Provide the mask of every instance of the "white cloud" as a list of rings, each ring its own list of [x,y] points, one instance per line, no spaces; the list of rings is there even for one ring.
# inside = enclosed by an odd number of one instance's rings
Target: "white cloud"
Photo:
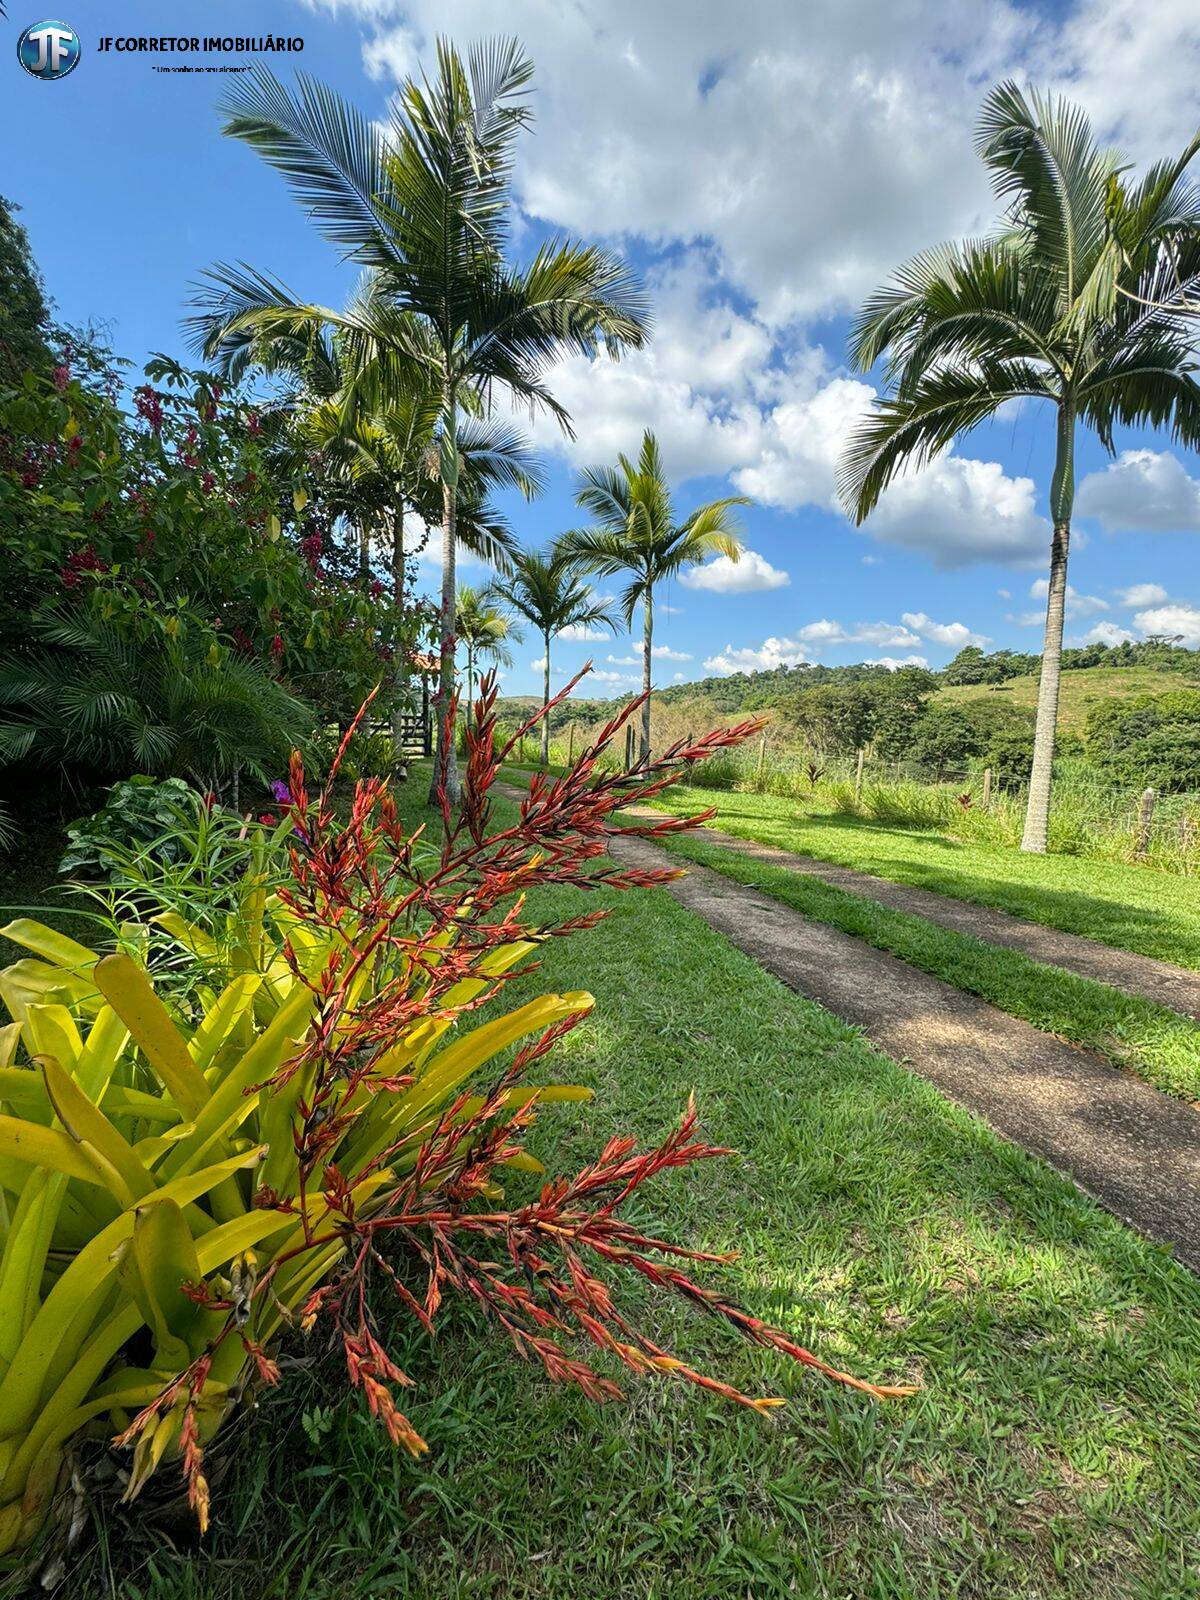
[[[1130,607],[1147,607],[1165,603],[1168,599],[1168,591],[1161,585],[1151,582],[1143,582],[1115,591],[1123,605]]]
[[[969,645],[983,647],[992,642],[988,636],[974,632],[960,622],[936,623],[924,613],[902,613],[902,621],[921,637],[957,650]]]
[[[611,637],[610,633],[603,629],[572,624],[561,629],[556,636],[557,640],[572,642],[587,642],[604,640]]]
[[[1066,588],[1065,601],[1065,615],[1071,619],[1083,618],[1109,610],[1108,602],[1098,596],[1079,593],[1069,583]],[[1043,601],[1047,598],[1049,590],[1049,582],[1047,578],[1038,578],[1031,584],[1029,592],[1031,598]]]
[[[807,8],[799,31],[792,0],[758,0],[752,8],[695,6],[684,0],[586,0],[556,8],[539,0],[508,0],[503,25],[525,42],[536,64],[537,135],[522,142],[517,189],[527,213],[590,236],[634,234],[656,243],[709,239],[725,274],[777,321],[855,305],[899,261],[937,239],[978,231],[996,212],[969,135],[983,88],[1007,74],[1058,81],[1102,118],[1101,132],[1132,141],[1140,159],[1178,149],[1192,132],[1200,50],[1191,0],[1081,0],[1063,12],[997,0],[984,7],[934,0],[913,8],[869,0],[854,6],[820,3]],[[470,0],[354,0],[373,33],[363,52],[371,73],[402,75],[427,58],[435,34],[471,39],[495,27],[492,10]],[[779,197],[793,193],[803,173],[803,225]],[[340,13],[347,0],[325,0]]]
[[[902,667],[910,666],[928,668],[929,663],[926,657],[916,654],[910,654],[903,657],[886,656],[867,659],[863,664],[881,666],[893,671],[897,670]]]
[[[650,659],[680,662],[692,661],[693,657],[690,653],[678,651],[667,645],[653,645]],[[610,654],[605,658],[610,664],[630,666],[634,665],[641,666],[644,658],[644,646],[639,642],[635,642],[629,647],[637,653],[621,656]]]
[[[1001,587],[996,592],[998,597],[1006,601],[1011,599],[1011,592],[1009,589]]]
[[[804,625],[796,631],[798,639],[815,647],[860,643],[865,643],[880,647],[890,646],[899,647],[914,646],[920,644],[920,637],[905,626],[888,622],[860,623],[849,626],[829,619],[820,619]]]
[[[759,647],[734,647],[728,644],[723,651],[706,659],[703,664],[707,671],[722,676],[799,665],[809,659],[801,643],[794,639],[770,637]]]
[[[853,426],[867,410],[875,392],[869,384],[846,378],[834,378],[817,388],[811,368],[802,373],[794,392],[764,415],[756,441],[757,459],[732,474],[740,491],[764,503],[790,510],[806,503],[834,507],[838,459]]]
[[[888,487],[864,528],[881,539],[929,556],[939,568],[954,568],[990,561],[1025,567],[1043,558],[1049,546],[1050,524],[1035,510],[1035,486],[1031,477],[1008,477],[1000,463],[965,458],[950,454],[937,459],[921,471],[901,477]]]
[[[1065,616],[1069,620],[1083,619],[1110,609],[1108,603],[1099,596],[1079,593],[1069,583],[1066,588],[1064,607]],[[1008,619],[1022,626],[1042,626],[1045,621],[1045,606],[1015,615],[1009,614]],[[1031,598],[1045,602],[1049,586],[1047,578],[1040,578],[1031,583],[1029,593]]]
[[[1180,637],[1180,642],[1189,647],[1200,647],[1200,608],[1186,604],[1170,604],[1138,612],[1133,620],[1143,636],[1164,636],[1168,638]]]
[[[1097,623],[1080,638],[1078,643],[1083,644],[1100,643],[1112,646],[1134,639],[1135,635],[1110,620],[1103,620]]]
[[[601,669],[594,669],[583,682],[594,681],[616,685],[637,686],[641,683],[640,676]]]
[[[790,584],[789,573],[776,568],[762,556],[753,550],[745,550],[737,562],[726,556],[718,556],[703,565],[685,570],[680,577],[681,584],[689,589],[710,591],[717,593],[751,593],[776,589]]]
[[[1107,532],[1200,532],[1200,480],[1191,477],[1173,452],[1138,449],[1123,451],[1118,459],[1101,471],[1087,475],[1081,483],[1076,500],[1076,514],[1096,517]]]

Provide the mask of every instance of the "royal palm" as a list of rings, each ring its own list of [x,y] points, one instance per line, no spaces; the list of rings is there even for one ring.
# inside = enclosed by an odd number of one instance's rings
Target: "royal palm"
[[[843,461],[841,488],[846,512],[861,523],[893,477],[907,464],[923,464],[1009,401],[1048,401],[1055,425],[1055,461],[1049,496],[1052,536],[1044,645],[1028,806],[1022,849],[1046,850],[1078,427],[1089,425],[1111,453],[1115,426],[1167,426],[1185,446],[1200,444],[1200,399],[1186,317],[1161,304],[1174,282],[1200,283],[1200,197],[1183,175],[1198,143],[1134,181],[1118,156],[1097,146],[1087,119],[1077,107],[1003,84],[988,96],[981,115],[976,144],[1007,211],[1000,231],[990,239],[946,245],[917,257],[865,305],[853,328],[849,351],[862,372],[886,354],[888,391],[854,433]]]
[[[467,709],[474,701],[477,664],[482,656],[497,665],[511,665],[512,659],[509,642],[520,637],[519,631],[505,614],[490,591],[462,584],[458,589],[456,611],[456,637],[465,648],[467,661]]]
[[[543,708],[550,702],[551,646],[557,635],[567,628],[585,629],[605,625],[615,632],[615,624],[604,602],[596,598],[572,558],[558,546],[545,553],[525,552],[516,559],[510,577],[493,582],[490,594],[527,621],[543,640]],[[541,745],[543,766],[549,762],[549,718],[544,716],[541,725]]]
[[[449,43],[439,42],[434,79],[407,81],[396,95],[390,125],[384,131],[326,87],[302,78],[294,96],[265,70],[241,77],[226,100],[227,133],[245,140],[283,172],[314,220],[341,253],[374,273],[373,293],[365,313],[352,318],[298,302],[276,282],[244,268],[218,268],[205,304],[207,348],[219,350],[222,339],[280,318],[284,327],[331,321],[357,342],[362,366],[387,353],[396,372],[410,359],[418,384],[434,379],[440,398],[440,479],[442,491],[441,704],[448,705],[453,687],[459,421],[465,402],[500,393],[553,414],[565,427],[569,419],[544,382],[547,366],[565,353],[593,354],[601,345],[614,355],[645,336],[643,301],[623,263],[606,252],[574,242],[548,241],[519,269],[506,262],[511,204],[511,165],[516,134],[529,120],[530,63],[513,40],[480,45],[465,62]],[[452,738],[439,747],[439,773],[452,797],[458,792]]]
[[[659,582],[718,555],[737,561],[742,553],[734,508],[749,502],[737,496],[708,502],[681,519],[675,511],[656,438],[647,430],[636,463],[621,454],[615,468],[593,468],[584,472],[576,501],[596,518],[595,526],[564,536],[564,549],[597,575],[630,577],[619,601],[628,628],[640,604],[643,612],[643,696],[640,757],[644,762],[650,755],[650,714],[654,589]]]

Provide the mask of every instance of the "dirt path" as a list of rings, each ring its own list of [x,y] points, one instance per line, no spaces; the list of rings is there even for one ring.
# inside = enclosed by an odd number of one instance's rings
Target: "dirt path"
[[[1200,1113],[1085,1051],[1075,1049],[984,1002],[722,875],[689,863],[687,876],[668,886],[668,892],[791,988],[859,1027],[887,1054],[913,1068],[956,1102],[983,1116],[998,1132],[1062,1171],[1105,1207],[1152,1239],[1173,1245],[1179,1259],[1200,1272]],[[613,853],[621,861],[678,867],[679,859],[642,840],[614,840]],[[941,904],[942,896],[922,895]]]
[[[1086,938],[1016,918],[1004,912],[917,888],[706,827],[695,836],[710,843],[864,896],[884,906],[912,913],[942,927],[1018,951],[1039,962],[1058,967],[1173,1009],[1184,1015],[1200,1019],[1200,973],[1146,956],[1119,950]],[[647,808],[641,811],[646,818],[662,815]]]

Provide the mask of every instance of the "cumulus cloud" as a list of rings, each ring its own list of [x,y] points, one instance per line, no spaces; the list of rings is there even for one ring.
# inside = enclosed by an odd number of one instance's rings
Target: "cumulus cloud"
[[[802,644],[796,639],[771,637],[757,647],[734,647],[728,644],[723,651],[706,659],[703,664],[707,671],[722,676],[773,669],[782,666],[796,666],[809,660]]]
[[[1122,604],[1132,608],[1154,606],[1168,601],[1168,592],[1163,586],[1152,582],[1143,582],[1115,591]]]
[[[576,624],[572,624],[562,628],[556,636],[558,640],[570,642],[587,642],[603,640],[611,637],[610,633],[604,629]]]
[[[1083,645],[1097,643],[1113,646],[1133,640],[1135,635],[1110,620],[1103,620],[1093,625],[1077,642]]]
[[[1064,609],[1067,620],[1083,619],[1111,609],[1106,601],[1098,596],[1081,593],[1068,583],[1066,589]],[[1013,616],[1008,619],[1022,626],[1039,626],[1045,623],[1045,606]],[[1029,594],[1032,599],[1044,602],[1048,594],[1048,579],[1040,578],[1031,583]]]
[[[1158,636],[1177,639],[1190,648],[1200,647],[1200,608],[1193,605],[1179,603],[1150,608],[1137,613],[1133,621],[1143,636]]]
[[[1117,460],[1102,470],[1088,475],[1081,483],[1076,500],[1076,514],[1095,517],[1107,532],[1200,532],[1200,480],[1190,476],[1179,459],[1170,451],[1155,452],[1149,449],[1124,450]]]
[[[884,622],[866,622],[848,625],[828,619],[820,619],[804,625],[797,630],[797,638],[814,647],[861,643],[882,647],[901,647],[914,646],[920,644],[920,636],[907,627],[899,624]]]
[[[1007,476],[1001,464],[947,454],[921,470],[895,480],[864,527],[875,536],[926,555],[941,569],[956,568],[989,561],[1024,567],[1043,559],[1049,546],[1050,524],[1035,508],[1035,488],[1032,478]]]
[[[760,554],[752,550],[745,550],[739,560],[735,561],[725,555],[718,556],[703,565],[685,570],[680,577],[680,583],[689,589],[728,594],[762,592],[786,586],[791,582],[788,572],[776,568]]]
[[[910,654],[903,657],[885,656],[867,659],[865,664],[885,667],[889,670],[894,671],[907,666],[928,668],[929,664],[927,657],[916,654]]]
[[[1109,609],[1108,603],[1101,597],[1078,592],[1068,583],[1065,598],[1065,612],[1068,618],[1080,618],[1090,616]],[[1029,591],[1031,598],[1045,601],[1049,592],[1049,582],[1047,578],[1038,578],[1032,583]]]
[[[972,631],[961,622],[937,623],[924,613],[904,612],[901,620],[922,638],[959,650],[966,646],[984,647],[992,642],[988,636]]]

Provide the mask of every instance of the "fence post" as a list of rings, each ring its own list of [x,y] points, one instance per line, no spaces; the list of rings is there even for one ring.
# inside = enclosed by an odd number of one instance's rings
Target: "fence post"
[[[986,809],[990,806],[992,795],[992,768],[989,766],[984,769],[983,778],[982,800],[981,803],[983,808]]]
[[[573,720],[569,723],[568,734],[568,741],[567,766],[568,770],[573,767],[574,746],[575,732],[575,726]]]
[[[859,802],[862,788],[865,753],[865,747],[859,747],[857,751],[856,767],[854,787],[854,800],[856,804]]]
[[[625,768],[627,772],[632,768],[633,762],[634,738],[634,729],[632,723],[627,723],[626,727],[625,750]]]
[[[526,750],[525,737],[522,733],[519,744],[519,761],[522,766],[526,763]]]
[[[756,779],[756,788],[758,792],[762,792],[764,773],[767,738],[765,731],[760,737],[758,755]]]
[[[1157,791],[1152,787],[1147,787],[1142,794],[1139,807],[1135,855],[1136,859],[1144,859],[1149,850],[1153,815]]]

